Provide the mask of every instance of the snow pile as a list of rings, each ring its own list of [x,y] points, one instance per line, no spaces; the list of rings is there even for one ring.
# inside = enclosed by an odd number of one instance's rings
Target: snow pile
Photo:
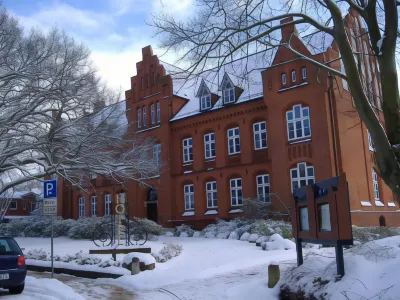
[[[158,252],[152,252],[151,255],[155,258],[156,262],[164,263],[165,262],[181,254],[183,248],[181,245],[167,244]]]
[[[165,236],[168,237],[172,237],[175,235],[171,232],[169,231],[165,233]]]
[[[240,238],[241,241],[248,241],[250,237],[250,233],[246,232],[242,234]]]
[[[159,236],[163,234],[165,230],[162,226],[151,220],[144,218],[136,218],[135,216],[135,218],[141,225],[145,227],[149,234],[153,234],[154,235]]]
[[[175,236],[190,237],[192,237],[195,231],[193,230],[191,226],[183,224],[183,225],[178,226],[176,227]],[[185,233],[183,236],[180,234]]]
[[[400,228],[375,227],[362,227],[352,226],[353,238],[356,241],[360,241],[358,242],[365,243],[371,241],[385,238],[395,236],[400,234]]]
[[[400,268],[400,236],[396,236],[370,242],[354,247],[349,250],[345,250],[344,256],[345,262],[345,276],[341,278],[337,276],[335,256],[335,248],[326,248],[306,250],[304,264],[299,267],[294,267],[286,271],[281,279],[281,299],[296,299],[295,296],[301,295],[310,297],[311,295],[317,299],[333,299],[337,300],[354,299],[396,299],[400,293],[400,285],[398,282],[398,271]]]
[[[156,260],[152,255],[144,253],[132,252],[134,253],[129,253],[124,256],[123,261],[124,264],[128,265],[133,262],[132,261],[133,258],[138,258],[140,262],[142,262],[146,265],[155,264],[156,262]]]
[[[286,239],[284,239],[281,235],[277,234],[275,234],[270,237],[268,241],[264,242],[261,242],[261,246],[263,250],[268,250],[266,251],[275,250],[285,250],[296,249],[296,247],[295,243],[290,240]]]

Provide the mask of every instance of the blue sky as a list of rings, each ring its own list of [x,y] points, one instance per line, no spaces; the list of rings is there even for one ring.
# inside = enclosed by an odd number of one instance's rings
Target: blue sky
[[[193,8],[193,0],[35,0],[3,0],[3,4],[11,13],[17,17],[25,28],[38,27],[46,31],[54,26],[64,29],[70,35],[86,44],[92,50],[92,57],[101,75],[111,87],[121,89],[122,92],[130,88],[130,77],[136,75],[136,62],[141,60],[141,48],[151,44],[155,54],[163,54],[162,50],[157,48],[157,41],[154,37],[153,29],[145,23],[151,21],[151,14],[162,12],[171,13],[183,19],[189,16]],[[174,59],[174,53],[169,53],[160,59],[173,63]]]

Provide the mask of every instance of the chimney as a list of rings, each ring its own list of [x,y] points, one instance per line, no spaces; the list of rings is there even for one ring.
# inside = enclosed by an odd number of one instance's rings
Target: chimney
[[[287,42],[290,38],[292,34],[296,31],[294,23],[290,25],[288,25],[281,28],[282,40],[282,42]],[[282,19],[279,24],[283,24],[288,23],[293,21],[293,17],[287,17],[289,18]]]
[[[144,61],[146,59],[144,58],[148,58],[152,56],[153,56],[153,54],[152,47],[149,45],[143,48],[142,49],[142,55]]]

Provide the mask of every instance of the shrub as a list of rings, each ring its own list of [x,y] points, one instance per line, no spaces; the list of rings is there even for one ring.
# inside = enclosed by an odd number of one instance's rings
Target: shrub
[[[194,233],[195,232],[191,226],[184,224],[183,225],[177,226],[176,229],[175,236],[185,236],[185,234],[190,237],[192,237]],[[181,234],[184,233],[183,235]]]
[[[181,245],[167,244],[157,253],[151,253],[151,254],[156,260],[156,262],[160,262],[162,263],[167,261],[179,255],[183,249]]]
[[[163,227],[160,225],[151,220],[144,218],[134,218],[143,225],[146,229],[149,234],[151,234],[159,236],[163,234],[164,234],[165,231]]]

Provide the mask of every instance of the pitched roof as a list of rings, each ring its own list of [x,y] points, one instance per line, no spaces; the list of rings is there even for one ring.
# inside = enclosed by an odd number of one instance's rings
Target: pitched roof
[[[190,75],[183,70],[177,67],[164,62],[162,63],[167,73],[173,78],[173,90],[175,95],[189,100],[184,106],[170,121],[175,121],[184,118],[200,114],[201,113],[199,99],[196,95],[202,81],[206,84],[211,93],[219,95],[220,98],[211,110],[219,109],[223,107],[222,98],[222,92],[219,90],[220,84],[225,74],[227,74],[234,85],[244,90],[235,103],[237,104],[262,97],[263,93],[263,88],[262,84],[261,71],[270,66],[276,53],[277,49],[270,49],[265,51],[253,54],[248,57],[236,60],[225,64],[219,68],[215,68],[204,71],[201,75],[197,76]]]
[[[333,39],[334,41],[333,36],[325,32],[321,31],[317,31],[303,37],[299,37],[310,52],[313,55],[319,54],[327,51],[327,49],[332,45]]]

